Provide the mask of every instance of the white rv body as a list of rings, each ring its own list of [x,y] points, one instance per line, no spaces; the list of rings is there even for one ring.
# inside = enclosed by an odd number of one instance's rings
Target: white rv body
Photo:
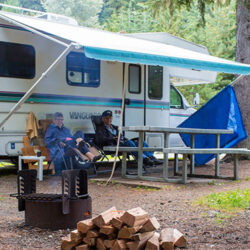
[[[100,114],[105,110],[109,109],[113,111],[113,123],[119,125],[120,119],[123,82],[129,81],[129,70],[132,64],[118,62],[100,61],[100,85],[95,87],[73,86],[68,84],[68,80],[71,76],[69,70],[67,72],[67,59],[65,58],[56,67],[53,72],[46,76],[36,88],[34,93],[28,99],[7,121],[0,129],[0,156],[16,156],[20,154],[23,146],[22,140],[24,135],[26,135],[26,122],[27,116],[30,111],[34,113],[38,120],[51,118],[54,112],[62,112],[64,116],[64,124],[74,132],[81,129],[85,134],[94,133],[90,118],[94,114]],[[134,93],[126,88],[126,101],[124,118],[124,125],[143,125],[166,126],[175,127],[195,111],[195,110],[188,105],[186,100],[176,89],[172,88],[180,96],[181,104],[170,108],[171,104],[170,97],[170,77],[192,78],[192,70],[182,71],[174,70],[166,67],[162,67],[163,72],[162,97],[156,100],[149,97],[148,76],[148,71],[150,66],[137,64],[134,69],[140,71],[140,92]],[[35,52],[35,74],[33,79],[26,79],[0,76],[0,121],[2,121],[17,101],[23,96],[60,54],[64,48],[59,44],[10,23],[0,18],[0,42],[8,43],[29,45],[33,47]],[[152,134],[147,134],[146,140],[150,146],[162,145],[163,140],[162,135]],[[214,80],[214,77],[204,77],[204,72],[200,71],[195,73],[195,80],[197,80],[200,72],[200,80],[208,82]],[[173,146],[180,146],[182,142],[180,138],[172,137],[170,143]],[[125,134],[129,137],[134,137],[136,134]],[[192,44],[193,47],[197,46],[198,50],[200,46]],[[181,42],[189,44],[186,40]],[[59,40],[63,41],[65,40],[55,37]],[[166,42],[159,39],[159,42]],[[155,34],[150,34],[151,38]],[[73,76],[77,78],[77,74]]]

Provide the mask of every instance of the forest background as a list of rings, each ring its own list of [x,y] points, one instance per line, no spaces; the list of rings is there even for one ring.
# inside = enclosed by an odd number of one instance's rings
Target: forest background
[[[202,26],[202,19],[197,2],[193,2],[189,9],[185,8],[179,8],[174,10],[166,7],[163,11],[159,11],[156,15],[156,8],[160,7],[152,5],[153,0],[83,0],[85,1],[73,0],[0,0],[1,3],[42,11],[50,12],[70,16],[76,19],[80,25],[108,30],[115,32],[124,32],[128,33],[145,32],[167,32],[172,35],[180,37],[194,43],[206,46],[211,55],[231,60],[235,60],[236,41],[236,0],[232,0],[229,5],[223,6],[209,4],[205,6],[205,18],[206,22]],[[215,83],[203,85],[194,85],[178,87],[191,104],[195,93],[199,93],[200,97],[201,105],[205,103],[219,91],[233,80],[234,76],[229,74],[219,73]],[[3,10],[8,9],[4,6]]]

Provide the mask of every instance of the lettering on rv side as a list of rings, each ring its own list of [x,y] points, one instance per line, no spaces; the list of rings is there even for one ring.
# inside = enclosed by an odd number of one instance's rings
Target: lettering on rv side
[[[79,119],[83,120],[86,119],[90,119],[92,115],[101,115],[101,114],[97,112],[91,113],[93,112],[69,112],[70,118],[71,119]]]

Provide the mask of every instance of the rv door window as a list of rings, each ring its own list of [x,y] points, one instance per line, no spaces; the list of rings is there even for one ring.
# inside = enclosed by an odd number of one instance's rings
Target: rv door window
[[[148,69],[148,95],[150,99],[162,99],[163,93],[162,95],[163,89],[163,67],[159,66],[149,66]]]
[[[183,105],[181,96],[176,89],[172,86],[171,85],[170,92],[170,108],[181,109],[183,108]]]
[[[141,91],[141,67],[139,65],[135,65],[131,64],[129,66],[129,91],[130,93],[139,94]]]
[[[30,79],[34,78],[35,74],[35,49],[31,45],[27,45],[14,43],[4,42],[0,42],[0,77],[6,77],[19,78]]]
[[[67,71],[66,76],[67,82],[69,85],[85,87],[98,87],[100,84],[100,61],[95,59],[87,58],[84,54],[84,53],[75,52],[71,52],[67,57],[66,62]]]

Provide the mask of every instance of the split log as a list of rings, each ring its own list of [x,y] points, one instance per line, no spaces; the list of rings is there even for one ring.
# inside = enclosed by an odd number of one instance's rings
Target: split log
[[[89,246],[86,244],[81,244],[83,245],[76,246],[75,250],[89,250]]]
[[[77,224],[77,230],[83,234],[87,233],[87,231],[94,228],[95,226],[92,220],[93,219],[87,219],[85,220],[79,221]]]
[[[96,248],[99,250],[106,250],[106,248],[104,244],[104,240],[101,238],[97,238],[96,244]]]
[[[83,235],[82,237],[82,233],[77,230],[75,230],[71,232],[70,235],[71,240],[77,242],[82,241]]]
[[[143,225],[148,219],[148,213],[141,208],[139,207],[138,207],[127,211],[128,212],[125,212],[123,216],[120,217],[121,220],[130,227],[133,227]]]
[[[179,230],[175,229],[174,230],[174,245],[181,248],[181,247],[185,247],[187,246],[187,242],[184,236]]]
[[[64,250],[70,250],[74,248],[76,246],[82,242],[80,241],[78,242],[72,241],[70,237],[64,237],[62,240],[61,245],[61,249]]]
[[[160,234],[156,232],[154,234],[147,242],[145,250],[158,250],[160,249],[160,245],[159,240]]]
[[[115,228],[119,230],[119,228],[120,230],[123,224],[123,222],[118,218],[113,218],[110,223],[111,223],[111,225],[115,227]]]
[[[116,230],[113,226],[109,225],[105,225],[101,227],[99,231],[99,232],[104,234],[107,235],[113,234]]]
[[[126,245],[126,241],[124,240],[115,240],[115,241],[111,249],[112,250],[127,250],[128,249]]]
[[[129,227],[125,226],[123,227],[122,227],[118,234],[117,238],[122,239],[131,239],[132,236],[141,229],[141,226],[133,227]]]
[[[117,207],[111,207],[111,208],[105,211],[93,219],[92,220],[94,224],[100,228],[105,225],[110,223],[110,222],[114,217],[118,216],[118,212],[116,208]]]
[[[129,242],[126,243],[129,249],[131,250],[135,250],[144,249],[147,242],[152,236],[155,233],[151,232],[147,232],[140,234],[140,240],[133,241]]]
[[[135,234],[132,236],[132,240],[136,241],[140,241],[146,238],[148,239],[152,237],[154,233],[155,232],[147,232],[143,233],[139,233]]]
[[[111,248],[113,245],[115,241],[116,240],[104,240],[104,244],[106,248]]]
[[[170,250],[174,249],[174,229],[172,228],[167,228],[163,229],[160,233],[160,241],[161,243],[160,242],[161,247],[165,250]]]
[[[117,234],[116,233],[112,233],[114,234],[107,235],[107,239],[112,240],[117,239]]]
[[[89,230],[87,233],[86,237],[89,238],[96,238],[101,234],[95,229],[91,229],[93,230]]]
[[[155,217],[148,219],[148,220],[142,227],[140,231],[143,232],[148,232],[156,230],[160,228],[160,225],[156,218],[157,217]]]
[[[87,244],[87,245],[91,247],[96,245],[96,238],[90,238],[84,237],[82,241]]]

